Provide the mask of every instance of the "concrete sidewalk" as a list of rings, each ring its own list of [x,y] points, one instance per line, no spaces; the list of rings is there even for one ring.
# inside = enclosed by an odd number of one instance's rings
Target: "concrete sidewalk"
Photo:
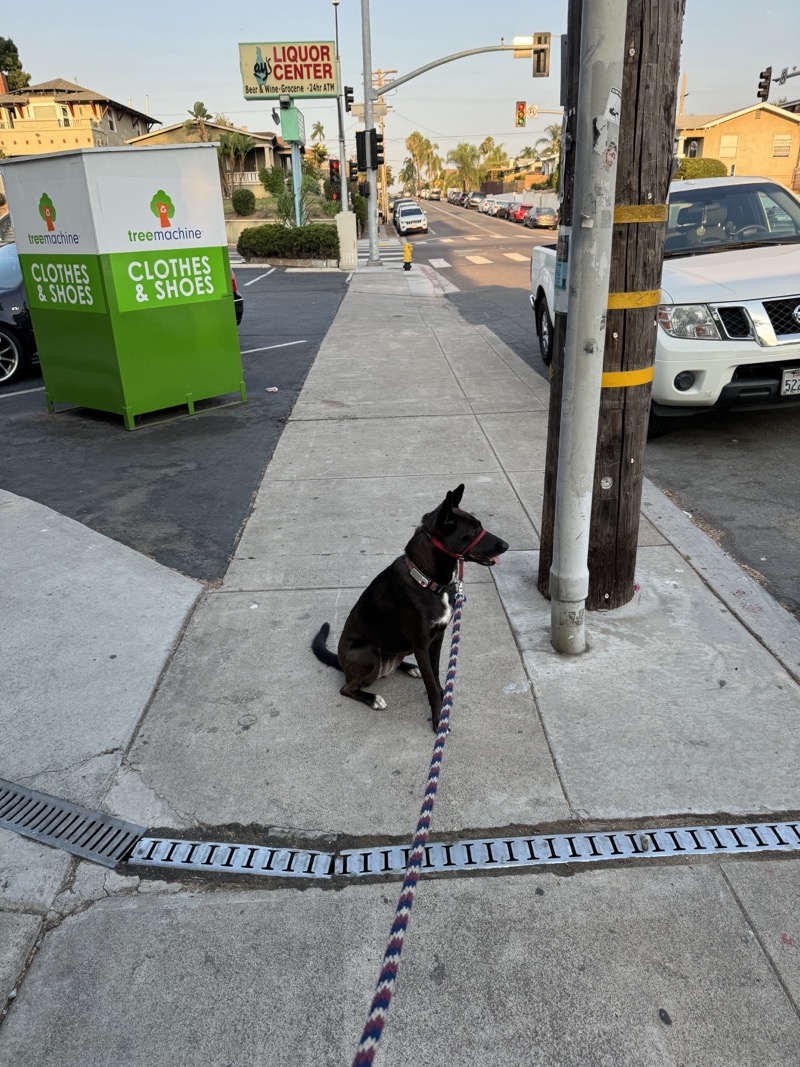
[[[461,481],[465,505],[512,545],[500,569],[469,567],[454,710],[433,821],[439,839],[789,820],[799,812],[800,626],[661,494],[646,485],[635,600],[618,612],[588,617],[589,652],[573,660],[555,654],[549,645],[549,608],[535,586],[548,401],[548,384],[485,328],[468,325],[444,299],[437,274],[417,268],[357,272],[274,454],[222,588],[209,590],[27,500],[0,494],[8,575],[2,618],[8,680],[0,695],[0,775],[183,838],[289,844],[321,849],[411,840],[434,743],[421,682],[397,674],[379,684],[389,709],[375,713],[339,695],[339,676],[312,658],[309,640],[326,619],[337,634],[364,585],[399,553],[420,517]],[[796,1065],[800,1043],[800,859],[777,853],[754,857],[628,862],[422,878],[378,1063],[640,1067]],[[131,865],[116,873],[0,830],[0,1002],[13,995],[0,1034],[3,1067],[350,1064],[367,1013],[397,899],[400,879],[318,882],[186,875],[164,880]]]

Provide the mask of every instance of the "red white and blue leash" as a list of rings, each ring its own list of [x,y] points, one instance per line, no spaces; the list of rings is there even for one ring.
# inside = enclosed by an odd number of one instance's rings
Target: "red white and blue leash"
[[[451,645],[446,684],[442,701],[438,732],[436,737],[423,800],[403,883],[373,999],[353,1063],[353,1067],[366,1067],[373,1064],[385,1024],[397,976],[402,951],[431,826],[434,803],[438,786],[444,747],[448,732],[460,636],[461,610],[466,598],[463,592],[463,569],[464,557],[458,559],[458,577],[452,626]]]

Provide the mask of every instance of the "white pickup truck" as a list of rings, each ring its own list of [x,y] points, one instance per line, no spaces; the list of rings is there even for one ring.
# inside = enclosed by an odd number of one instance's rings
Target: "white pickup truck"
[[[650,438],[668,430],[671,417],[706,412],[713,408],[747,409],[800,403],[800,202],[788,189],[766,178],[728,177],[673,182],[670,188],[662,276],[661,303],[657,310],[657,336],[649,434]],[[535,247],[531,260],[531,300],[542,357],[547,365],[551,361],[556,267],[556,245]]]

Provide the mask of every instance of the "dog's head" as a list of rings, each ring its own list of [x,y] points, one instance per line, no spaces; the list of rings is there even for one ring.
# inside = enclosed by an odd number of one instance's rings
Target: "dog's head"
[[[474,562],[483,566],[493,566],[509,547],[508,543],[485,529],[477,518],[459,507],[465,487],[461,484],[455,490],[449,491],[441,504],[422,518],[422,528],[429,536],[434,546],[454,557],[463,557],[466,562]]]

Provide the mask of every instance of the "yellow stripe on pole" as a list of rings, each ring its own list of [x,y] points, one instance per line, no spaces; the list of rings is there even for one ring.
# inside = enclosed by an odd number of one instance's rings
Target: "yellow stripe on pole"
[[[602,388],[623,388],[645,384],[653,380],[654,376],[654,366],[637,370],[614,372],[607,372],[603,373],[601,383]]]
[[[656,290],[620,293],[608,293],[608,310],[643,308],[657,306],[660,302],[661,289]]]
[[[614,224],[639,223],[653,223],[666,221],[668,216],[667,205],[627,205],[615,207],[613,220]]]

